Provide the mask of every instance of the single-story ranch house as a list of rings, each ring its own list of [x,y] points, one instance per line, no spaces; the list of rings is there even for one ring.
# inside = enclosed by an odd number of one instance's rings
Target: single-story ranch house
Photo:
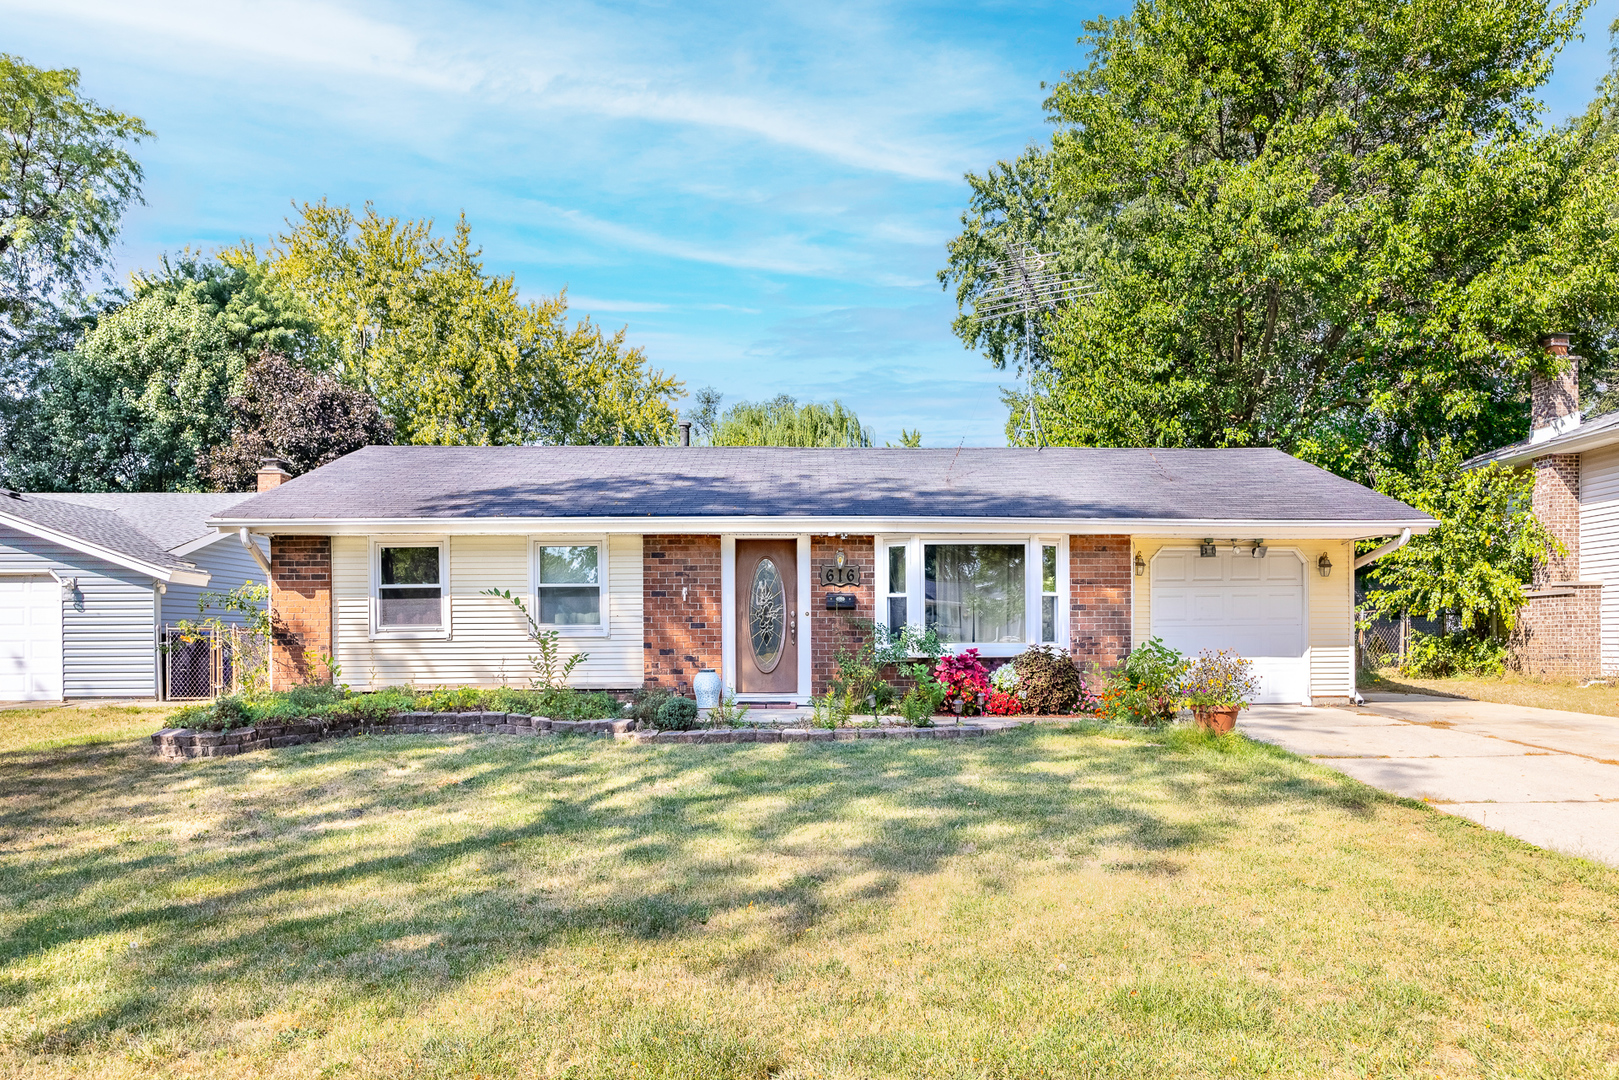
[[[1229,647],[1255,660],[1268,702],[1344,701],[1352,694],[1354,541],[1424,532],[1434,520],[1394,500],[1274,450],[463,447],[378,446],[363,449],[293,480],[268,462],[257,495],[216,514],[213,526],[270,538],[275,686],[323,676],[327,656],[355,689],[391,685],[525,685],[534,651],[522,612],[486,590],[511,590],[569,652],[588,653],[570,680],[576,686],[623,691],[653,684],[687,692],[700,669],[715,668],[740,701],[802,702],[825,690],[838,648],[855,642],[866,620],[934,627],[954,647],[1007,657],[1041,642],[1066,650],[1081,664],[1116,665],[1134,644],[1155,635],[1183,651]]]
[[[142,493],[23,493],[0,488],[0,700],[55,700],[65,698],[152,698],[163,693],[163,656],[158,639],[166,623],[199,618],[198,601],[205,590],[226,592],[250,581],[262,584],[268,580],[262,549],[244,547],[237,536],[222,535],[207,520],[251,496],[244,494]]]

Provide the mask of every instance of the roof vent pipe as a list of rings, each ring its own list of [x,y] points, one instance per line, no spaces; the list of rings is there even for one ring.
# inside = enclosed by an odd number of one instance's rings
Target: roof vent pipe
[[[685,447],[690,447],[691,421],[682,421],[678,424],[680,432],[680,446]]]

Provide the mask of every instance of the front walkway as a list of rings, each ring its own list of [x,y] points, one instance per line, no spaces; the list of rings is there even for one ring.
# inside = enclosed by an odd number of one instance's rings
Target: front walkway
[[[1381,692],[1369,695],[1366,707],[1325,709],[1258,705],[1240,715],[1238,730],[1247,736],[1280,746],[1394,794],[1428,800],[1439,808],[1540,846],[1619,866],[1619,719],[1474,701]]]

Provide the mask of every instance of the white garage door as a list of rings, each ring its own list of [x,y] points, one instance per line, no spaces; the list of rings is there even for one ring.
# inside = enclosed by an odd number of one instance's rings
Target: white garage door
[[[0,700],[55,700],[62,698],[61,586],[49,576],[0,576]]]
[[[1272,550],[1265,559],[1254,559],[1246,546],[1234,553],[1224,544],[1213,558],[1202,558],[1197,549],[1165,549],[1154,558],[1151,569],[1150,632],[1190,657],[1204,649],[1229,649],[1252,661],[1260,686],[1257,701],[1277,703],[1308,702],[1309,678],[1306,650],[1304,565],[1293,551]]]

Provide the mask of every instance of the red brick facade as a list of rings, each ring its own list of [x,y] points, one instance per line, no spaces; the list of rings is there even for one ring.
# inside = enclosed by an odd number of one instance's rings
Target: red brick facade
[[[330,537],[321,536],[271,536],[270,609],[272,627],[271,688],[284,689],[299,683],[327,680],[328,674],[316,656],[333,654],[332,566]]]
[[[722,586],[720,538],[716,535],[648,535],[643,537],[644,686],[665,688],[691,697],[693,677],[704,668],[721,669],[723,653]]]
[[[868,624],[881,617],[876,609],[874,536],[867,535],[842,538],[813,536],[810,543],[810,595],[804,599],[811,613],[812,673],[812,693],[823,694],[829,689],[828,681],[836,671],[835,658],[840,648],[854,653],[869,637]],[[830,588],[820,584],[820,568],[834,562],[839,549],[845,553],[846,566],[856,566],[860,572],[860,584],[852,588]],[[826,610],[824,597],[827,592],[853,593],[857,596],[855,610]]]
[[[1132,570],[1130,537],[1123,535],[1071,536],[1069,541],[1070,621],[1070,653],[1083,672],[1096,663],[1108,669],[1119,664],[1131,649],[1131,580]]]
[[[1581,460],[1578,454],[1551,454],[1534,458],[1533,510],[1540,523],[1564,544],[1565,552],[1542,559],[1534,568],[1533,581],[1511,640],[1512,665],[1526,674],[1579,677],[1600,675],[1601,584],[1580,581],[1580,508]],[[1541,430],[1578,411],[1578,359],[1570,356],[1568,335],[1551,335],[1544,344],[1563,369],[1552,379],[1537,374],[1531,377],[1531,430]]]
[[[1565,545],[1566,553],[1560,556],[1554,554],[1535,567],[1533,578],[1536,587],[1551,582],[1576,581],[1579,577],[1579,515],[1580,459],[1579,454],[1549,454],[1533,460],[1534,476],[1532,504],[1535,515],[1542,525]]]
[[[1602,583],[1569,582],[1536,587],[1521,610],[1511,640],[1513,666],[1524,674],[1544,676],[1595,676],[1601,673],[1600,629]]]

